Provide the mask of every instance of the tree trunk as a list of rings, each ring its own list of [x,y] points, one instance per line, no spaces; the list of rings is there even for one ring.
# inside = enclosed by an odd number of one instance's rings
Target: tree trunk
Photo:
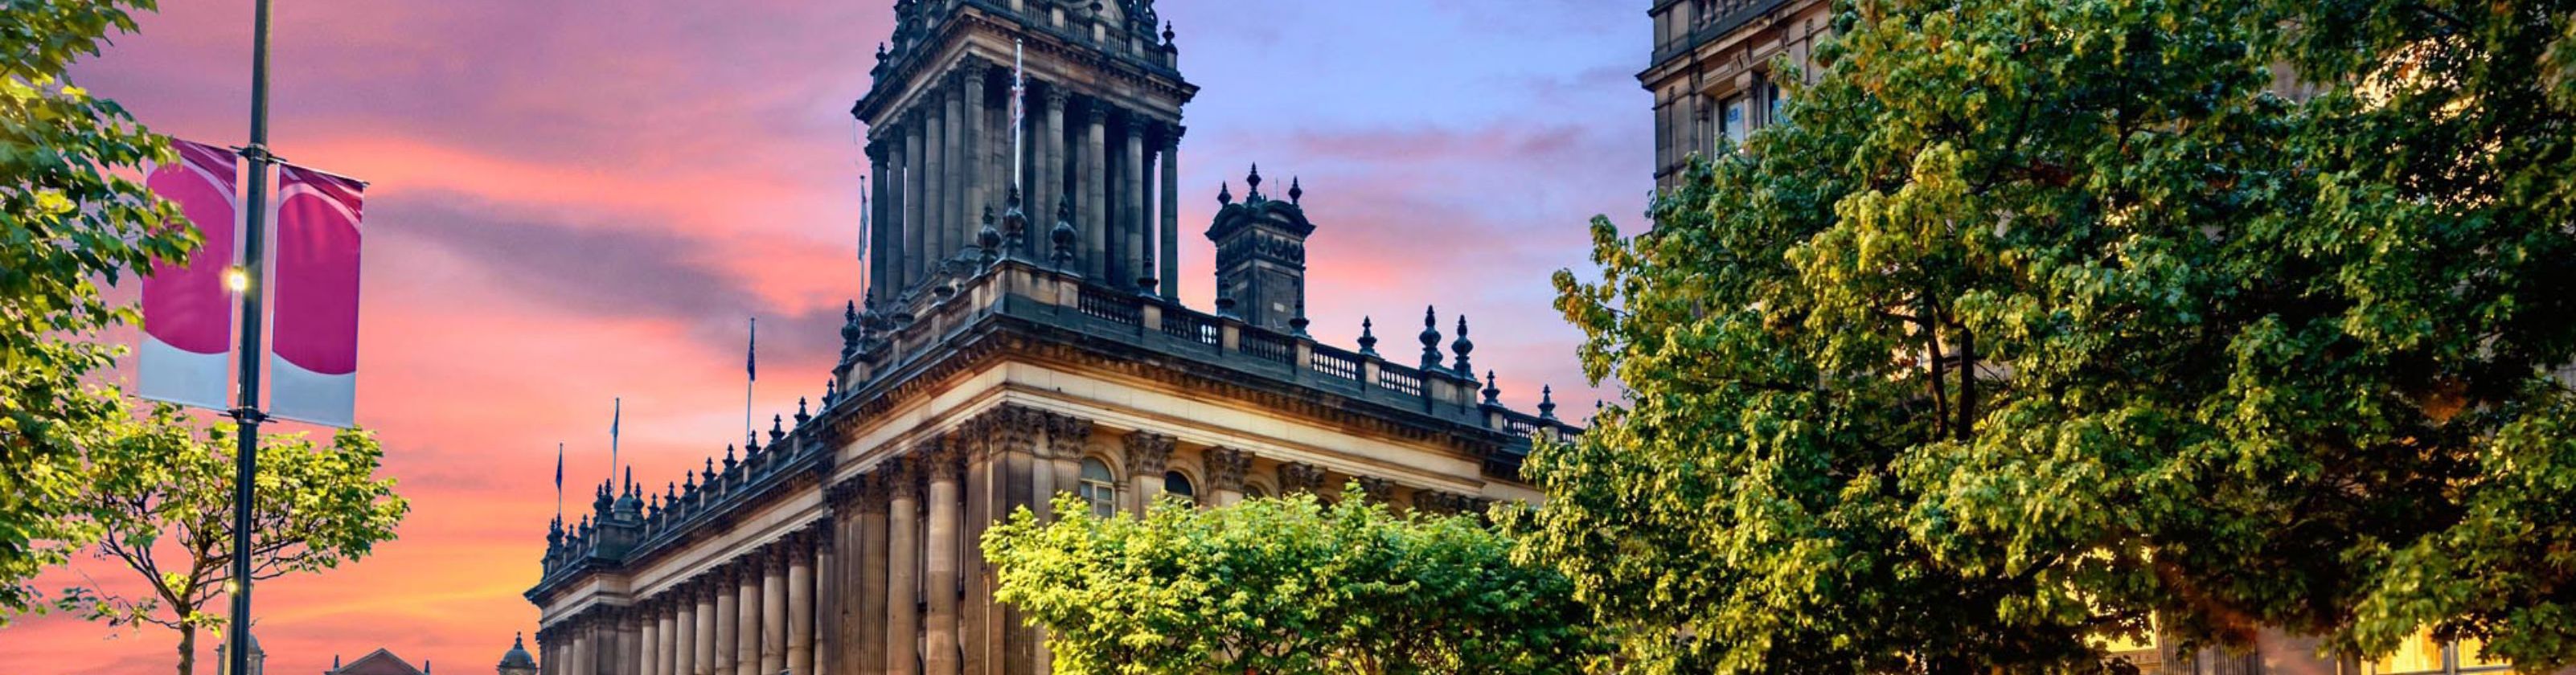
[[[183,624],[178,630],[180,635],[178,648],[177,675],[193,675],[194,649],[196,634],[195,627]]]
[[[1970,440],[1973,434],[1977,403],[1975,386],[1977,355],[1976,342],[1973,331],[1961,325],[1959,342],[1961,351],[1960,381],[1960,393],[1958,399],[1958,421],[1955,427],[1957,440],[1964,443]]]

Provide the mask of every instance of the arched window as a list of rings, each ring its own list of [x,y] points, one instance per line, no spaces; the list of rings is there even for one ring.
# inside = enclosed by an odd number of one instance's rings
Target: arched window
[[[1190,479],[1184,474],[1178,471],[1167,471],[1164,477],[1164,492],[1178,497],[1186,501],[1196,502],[1196,496]]]
[[[1086,458],[1081,463],[1081,478],[1077,494],[1090,503],[1094,516],[1105,517],[1115,514],[1116,482],[1108,466],[1098,459]]]
[[[1245,498],[1250,499],[1259,499],[1269,497],[1268,491],[1263,487],[1257,484],[1246,484],[1244,488]]]

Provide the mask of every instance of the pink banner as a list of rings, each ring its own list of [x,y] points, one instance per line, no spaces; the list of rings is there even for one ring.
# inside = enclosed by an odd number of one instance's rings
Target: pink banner
[[[353,424],[360,274],[362,182],[291,165],[280,165],[275,275],[275,328],[270,373],[271,415],[344,428]]]
[[[137,393],[144,398],[214,409],[227,409],[229,352],[234,340],[232,318],[235,299],[225,284],[226,271],[235,263],[238,211],[238,156],[231,150],[173,139],[181,161],[155,168],[145,179],[148,189],[177,205],[189,224],[202,234],[202,246],[184,266],[156,260],[142,283],[143,335],[138,352]]]

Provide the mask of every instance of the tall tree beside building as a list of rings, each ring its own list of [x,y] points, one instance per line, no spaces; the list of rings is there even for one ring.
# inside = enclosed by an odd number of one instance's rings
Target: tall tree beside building
[[[221,606],[209,606],[231,585],[234,433],[229,423],[203,428],[169,406],[159,406],[143,417],[126,416],[87,454],[80,507],[85,522],[104,533],[93,549],[95,557],[120,564],[137,575],[146,593],[125,596],[99,586],[70,588],[57,601],[63,609],[116,626],[156,625],[177,632],[177,673],[192,674],[198,630],[222,627]],[[250,552],[253,581],[328,569],[366,556],[377,543],[395,538],[395,528],[410,509],[407,501],[394,493],[394,480],[376,478],[383,449],[365,431],[343,430],[323,445],[296,434],[268,436],[260,449]]]
[[[1086,503],[1067,496],[1055,504],[1060,520],[1043,524],[1025,508],[984,537],[985,556],[1001,569],[997,598],[1019,608],[1048,631],[1055,672],[1076,674],[1137,673],[1464,673],[1497,674],[1579,673],[1606,653],[1563,577],[1548,568],[1513,563],[1510,541],[1469,516],[1417,517],[1395,515],[1354,487],[1330,506],[1309,495],[1250,500],[1230,507],[1206,510],[1167,500],[1144,518],[1091,516]]]
[[[184,259],[200,241],[172,209],[122,170],[173,158],[165,141],[143,130],[122,108],[71,84],[63,75],[73,60],[96,54],[107,33],[135,31],[131,12],[154,9],[152,0],[30,0],[0,3],[0,626],[39,603],[26,581],[94,534],[69,518],[83,438],[117,412],[112,393],[83,379],[106,368],[122,348],[96,341],[104,328],[134,319],[132,306],[108,303],[100,289],[145,269],[152,259]]]
[[[2106,640],[2157,631],[2186,644],[2244,644],[2263,626],[2322,636],[2341,655],[2385,654],[2411,634],[2482,639],[2488,652],[2542,670],[2576,661],[2576,398],[2551,372],[2576,356],[2576,131],[2561,75],[2575,3],[2358,0],[1856,0],[1845,5],[1812,86],[1794,86],[1788,119],[1693,172],[1652,207],[1653,228],[1630,237],[1594,221],[1598,280],[1559,272],[1560,309],[1589,336],[1581,351],[1588,374],[1629,388],[1579,440],[1538,450],[1527,471],[1550,495],[1542,510],[1513,524],[1531,535],[1522,555],[1559,567],[1603,619],[1630,629],[1629,658],[1659,671],[1968,671],[2099,666]]]

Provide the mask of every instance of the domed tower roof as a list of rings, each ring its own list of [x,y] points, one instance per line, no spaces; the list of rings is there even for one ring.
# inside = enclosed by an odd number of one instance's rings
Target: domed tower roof
[[[514,644],[504,655],[498,665],[502,672],[515,672],[524,671],[533,672],[538,666],[533,656],[524,647],[523,634],[514,635]]]

